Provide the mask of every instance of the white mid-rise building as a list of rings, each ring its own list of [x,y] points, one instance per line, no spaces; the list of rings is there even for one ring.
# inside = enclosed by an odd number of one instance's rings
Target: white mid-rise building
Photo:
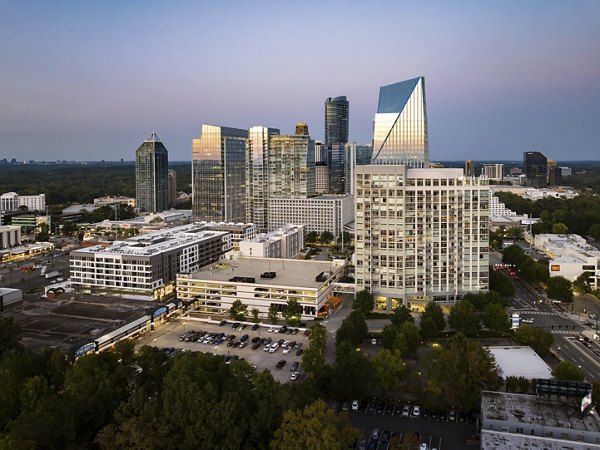
[[[104,196],[106,197],[95,198],[93,202],[95,206],[107,206],[119,204],[125,204],[132,207],[135,207],[135,198],[128,197],[124,196]]]
[[[549,263],[549,270],[550,276],[561,276],[573,281],[584,272],[590,273],[589,281],[592,288],[596,289],[600,287],[600,252],[594,247],[588,244],[584,238],[578,235],[572,234],[563,235],[551,234],[540,234],[535,235],[534,244],[537,249],[543,252],[551,259]]]
[[[252,239],[240,241],[239,244],[240,256],[247,257],[278,258],[292,259],[296,257],[304,247],[304,225],[293,225],[289,224],[279,229],[268,233],[260,234]]]
[[[46,207],[45,198],[45,194],[33,195],[19,195],[14,192],[11,192],[0,195],[0,211],[10,212],[19,210],[22,206],[26,207],[28,211],[45,211]]]
[[[8,248],[16,246],[20,244],[21,240],[21,226],[11,226],[13,225],[4,226],[0,225],[0,249]]]
[[[124,241],[114,241],[109,247],[101,245],[74,250],[70,254],[70,269],[72,286],[80,292],[100,295],[163,300],[174,295],[175,280],[178,273],[190,273],[219,260],[225,252],[231,249],[231,233],[223,231],[208,231],[199,224],[191,224],[133,237]]]
[[[490,217],[506,216],[504,217],[516,216],[516,212],[513,211],[507,208],[505,204],[501,202],[497,196],[493,195],[490,197],[489,212]]]
[[[428,302],[454,302],[460,300],[465,293],[487,291],[489,283],[489,190],[487,178],[463,177],[463,169],[413,169],[400,165],[356,166],[356,216],[355,220],[356,236],[356,291],[368,289],[375,298],[376,309],[390,311],[402,304],[413,309],[423,309]]]
[[[313,231],[320,233],[326,231],[331,232],[336,238],[343,231],[343,227],[354,219],[354,201],[352,195],[323,195],[318,197],[308,198],[269,198],[269,230],[275,230],[281,228],[290,223],[306,225],[306,233]]]
[[[503,168],[504,164],[483,164],[482,171],[482,175],[486,177],[490,180],[499,181],[503,181]]]

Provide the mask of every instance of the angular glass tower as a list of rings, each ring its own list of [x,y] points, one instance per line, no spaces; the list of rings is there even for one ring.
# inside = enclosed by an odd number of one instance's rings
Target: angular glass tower
[[[428,167],[429,163],[428,135],[424,77],[418,77],[413,79],[381,87],[379,96],[378,109],[374,120],[372,164],[380,164],[403,165],[416,168]]]
[[[146,141],[136,150],[136,208],[141,212],[159,212],[169,209],[168,182],[168,151],[154,131]]]
[[[248,136],[248,130],[208,125],[203,124],[200,139],[193,139],[192,170],[192,210],[194,220],[237,222],[244,222],[246,214],[246,175],[245,171],[246,143]]]
[[[268,188],[270,197],[299,198],[308,198],[314,196],[316,188],[315,179],[315,142],[306,135],[272,135],[271,140],[271,152],[269,166]]]

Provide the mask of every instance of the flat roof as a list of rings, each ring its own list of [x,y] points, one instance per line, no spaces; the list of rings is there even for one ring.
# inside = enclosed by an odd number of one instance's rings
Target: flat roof
[[[531,347],[525,346],[498,346],[496,347],[487,347],[494,357],[501,371],[504,378],[511,376],[522,377],[529,379],[538,378],[545,379],[552,378],[551,369],[544,361]]]
[[[600,420],[596,414],[588,414],[581,417],[580,408],[580,399],[568,402],[534,395],[500,392],[482,391],[481,407],[482,423],[486,420],[506,421],[512,423],[534,424],[547,427],[564,428],[592,432],[600,432]]]
[[[293,259],[267,258],[251,258],[243,257],[238,259],[208,266],[189,275],[193,279],[212,281],[227,282],[234,277],[254,277],[257,284],[264,285],[317,288],[324,283],[315,281],[316,277],[323,272],[335,272],[340,266],[330,261],[299,260]],[[260,278],[263,272],[276,272],[276,277],[272,279]]]

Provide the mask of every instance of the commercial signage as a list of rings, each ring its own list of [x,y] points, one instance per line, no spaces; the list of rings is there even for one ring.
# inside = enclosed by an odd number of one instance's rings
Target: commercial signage
[[[560,265],[553,264],[555,265],[551,265],[550,270],[551,268],[551,271],[555,272],[560,271]]]
[[[158,309],[152,313],[152,317],[154,317],[155,318],[165,314],[168,312],[168,308],[165,306]]]

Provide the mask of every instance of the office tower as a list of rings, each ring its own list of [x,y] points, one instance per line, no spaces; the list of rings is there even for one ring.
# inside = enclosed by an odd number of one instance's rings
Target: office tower
[[[344,95],[332,99],[331,97],[327,98],[325,102],[325,123],[324,144],[328,149],[331,145],[338,144],[344,144],[348,142],[349,130],[349,103]]]
[[[553,186],[559,186],[562,184],[561,169],[561,168],[557,166],[553,166],[548,168],[548,185]]]
[[[323,145],[321,141],[315,141],[315,163],[322,163],[326,164],[327,162],[327,154],[326,149]]]
[[[464,171],[464,175],[467,177],[471,177],[475,176],[475,171],[474,164],[473,160],[466,160],[465,163]]]
[[[486,176],[490,180],[499,181],[503,181],[503,168],[504,164],[483,164],[482,171],[482,175]]]
[[[346,194],[353,195],[354,191],[354,182],[355,168],[357,164],[357,145],[354,143],[349,143],[344,146],[345,155],[344,166],[344,193]]]
[[[271,152],[268,170],[269,176],[268,182],[269,196],[292,198],[307,198],[315,195],[315,145],[308,135],[272,135],[271,140]]]
[[[280,130],[278,129],[261,126],[250,127],[248,134],[246,165],[246,222],[254,223],[259,231],[263,233],[268,231],[268,181],[269,167],[271,155],[271,136],[280,134]]]
[[[245,183],[246,171],[246,143],[248,136],[248,130],[202,124],[201,138],[193,139],[192,172],[192,207],[194,220],[201,220],[221,222],[244,222],[246,214],[246,187]]]
[[[326,163],[322,162],[316,162],[315,165],[315,194],[325,194],[329,192],[329,169]]]
[[[345,144],[336,143],[328,146],[327,149],[328,159],[327,163],[329,171],[329,192],[333,194],[340,194],[345,193],[345,179],[346,157],[346,151]]]
[[[356,291],[368,289],[375,298],[376,309],[388,312],[402,304],[413,309],[422,310],[428,302],[455,302],[467,293],[487,290],[489,282],[489,189],[486,178],[463,177],[463,169],[413,169],[403,165],[369,165],[356,167],[356,208],[355,217],[356,239]]]
[[[524,152],[524,172],[526,176],[526,181],[527,185],[537,188],[542,188],[547,186],[547,159],[542,153],[535,151]]]
[[[168,169],[168,181],[169,203],[169,207],[174,208],[176,204],[177,196],[177,188],[176,171],[172,169]]]
[[[372,145],[356,145],[356,165],[367,165],[371,163],[372,151]]]
[[[372,164],[402,164],[412,167],[428,167],[429,161],[428,136],[424,76],[381,87],[380,89],[377,113],[374,120]]]
[[[146,141],[136,150],[136,207],[139,212],[160,212],[168,209],[169,200],[168,193],[168,151],[154,131]]]
[[[308,126],[306,123],[302,123],[300,122],[296,124],[295,135],[309,136],[309,131]]]

